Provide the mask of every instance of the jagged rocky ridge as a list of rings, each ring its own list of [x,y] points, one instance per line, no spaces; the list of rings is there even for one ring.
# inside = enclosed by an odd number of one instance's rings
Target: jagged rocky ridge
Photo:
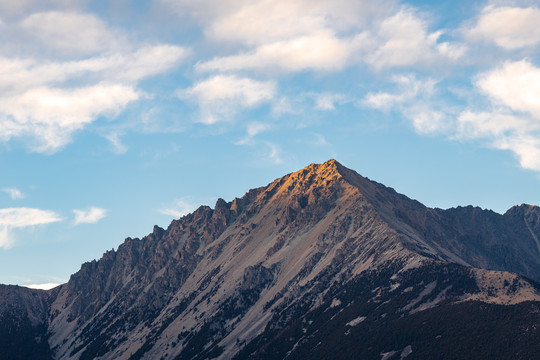
[[[145,239],[128,239],[115,250],[106,252],[100,260],[87,263],[65,284],[47,292],[0,286],[2,319],[17,319],[16,324],[0,322],[0,331],[35,332],[33,346],[42,346],[46,336],[52,352],[40,352],[58,359],[183,359],[232,358],[245,359],[360,358],[482,358],[482,353],[490,358],[533,358],[539,349],[540,297],[540,207],[524,205],[514,207],[503,215],[469,206],[446,210],[428,208],[331,160],[319,165],[314,164],[248,193],[228,203],[220,198],[213,209],[204,206],[164,228],[156,227]],[[471,334],[477,335],[471,344]]]

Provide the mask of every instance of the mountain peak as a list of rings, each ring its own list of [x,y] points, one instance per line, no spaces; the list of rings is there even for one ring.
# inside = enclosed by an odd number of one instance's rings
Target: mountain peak
[[[331,159],[321,164],[317,164],[313,163],[302,169],[298,171],[293,173],[292,175],[297,175],[297,177],[301,177],[305,175],[314,175],[320,178],[323,178],[327,180],[334,180],[343,177],[340,170],[344,167],[334,159]]]
[[[376,188],[387,188],[374,182],[352,170],[344,166],[335,159],[330,159],[321,164],[311,164],[304,168],[285,177],[285,178],[289,177],[288,181],[309,181],[311,187],[331,187],[339,182],[343,186],[347,187],[351,186],[359,190],[361,194],[369,197],[376,192]]]
[[[324,189],[328,190],[339,183],[344,183],[344,181],[341,169],[345,168],[335,160],[331,159],[321,164],[317,164],[313,163],[302,169],[275,180],[266,190],[272,192],[276,191],[277,194],[300,195],[305,195],[315,191],[319,194]]]
[[[333,169],[338,170],[339,168],[340,167],[344,167],[336,160],[334,159],[330,159],[320,165],[321,167],[329,169]]]
[[[333,181],[344,179],[350,183],[350,179],[352,173],[358,176],[358,174],[344,166],[335,159],[330,159],[321,164],[313,163],[300,170],[287,175],[294,179],[307,178],[316,178],[320,180]]]

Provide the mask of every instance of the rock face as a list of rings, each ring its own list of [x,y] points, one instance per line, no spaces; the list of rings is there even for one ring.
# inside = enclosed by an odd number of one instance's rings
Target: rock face
[[[128,239],[115,250],[106,252],[100,260],[87,263],[65,284],[47,292],[0,287],[2,319],[18,318],[5,309],[19,302],[18,317],[31,324],[25,329],[47,337],[52,353],[41,353],[56,359],[230,359],[427,358],[533,358],[540,350],[540,285],[540,208],[526,205],[514,207],[503,215],[473,207],[444,210],[428,208],[331,160],[319,165],[314,164],[228,202],[219,199],[213,209],[204,206],[164,228],[156,227],[145,239]],[[37,336],[31,343],[36,346],[44,343]]]

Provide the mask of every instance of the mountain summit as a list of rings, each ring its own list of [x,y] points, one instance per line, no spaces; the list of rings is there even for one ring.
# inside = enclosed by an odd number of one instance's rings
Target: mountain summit
[[[152,233],[141,239],[128,238],[116,250],[106,252],[100,260],[85,263],[69,282],[49,291],[35,291],[14,287],[0,287],[1,298],[0,336],[27,340],[26,349],[51,349],[40,354],[58,359],[312,359],[477,358],[534,358],[539,349],[540,293],[540,208],[524,205],[513,208],[503,215],[473,207],[461,207],[447,210],[431,209],[353,171],[332,159],[322,164],[312,164],[229,202],[219,199],[213,209],[206,205],[171,223],[166,230],[155,225]],[[9,340],[5,351],[12,359],[24,357]]]

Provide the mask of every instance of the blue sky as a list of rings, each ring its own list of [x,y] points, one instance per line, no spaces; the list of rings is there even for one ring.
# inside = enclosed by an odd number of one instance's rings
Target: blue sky
[[[536,1],[467,1],[233,0],[77,1],[57,0],[0,1],[0,284],[37,285],[66,282],[83,262],[99,258],[104,251],[115,248],[127,237],[140,237],[203,204],[213,206],[219,196],[228,201],[289,172],[333,158],[364,175],[430,206],[444,208],[471,204],[502,213],[517,203],[540,204],[540,7]]]

